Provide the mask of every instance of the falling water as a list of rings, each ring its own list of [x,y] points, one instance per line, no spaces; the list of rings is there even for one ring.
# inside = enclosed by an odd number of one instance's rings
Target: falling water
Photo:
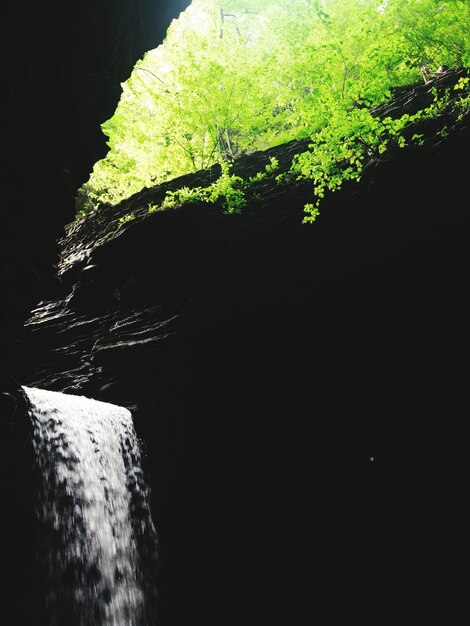
[[[151,596],[154,587],[151,583],[154,560],[156,555],[156,535],[149,508],[148,491],[142,473],[140,452],[130,412],[125,408],[79,396],[24,387],[30,401],[34,449],[40,478],[38,491],[37,514],[42,546],[40,557],[46,573],[46,606],[50,626],[146,626],[154,623]]]

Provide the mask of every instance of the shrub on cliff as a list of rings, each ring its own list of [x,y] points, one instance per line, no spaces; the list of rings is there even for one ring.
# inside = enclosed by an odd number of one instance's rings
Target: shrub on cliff
[[[102,125],[110,149],[106,157],[96,164],[90,177],[77,194],[77,209],[80,214],[103,203],[116,203],[141,189],[220,162],[228,162],[245,153],[300,138],[312,138],[316,156],[306,155],[298,164],[300,173],[313,177],[318,198],[328,188],[334,190],[344,178],[358,178],[369,150],[380,152],[408,120],[382,125],[367,111],[390,97],[391,88],[421,81],[420,67],[424,64],[434,69],[443,64],[452,67],[470,67],[470,4],[463,0],[195,0],[169,27],[165,41],[136,64],[130,77],[122,86],[122,96],[114,116]],[[338,168],[338,163],[347,161],[347,167]]]

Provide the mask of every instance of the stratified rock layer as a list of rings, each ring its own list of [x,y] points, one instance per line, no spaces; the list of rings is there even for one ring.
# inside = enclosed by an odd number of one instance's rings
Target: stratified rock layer
[[[58,239],[63,233],[63,225],[73,220],[75,191],[86,179],[94,164],[108,150],[99,125],[112,115],[120,97],[120,83],[128,78],[134,64],[145,52],[161,43],[171,19],[189,5],[189,0],[84,0],[76,2],[22,0],[0,4],[0,41],[2,64],[1,131],[0,290],[0,585],[0,623],[12,626],[45,626],[37,612],[37,598],[43,590],[41,578],[33,564],[37,537],[31,514],[32,495],[35,488],[31,475],[31,451],[20,383],[19,359],[24,337],[24,323],[33,308],[55,285],[55,267],[59,259]]]
[[[468,283],[470,219],[463,194],[469,163],[469,117],[447,112],[412,129],[426,137],[424,144],[393,152],[369,164],[359,185],[355,183],[326,199],[318,223],[302,225],[303,205],[312,199],[309,185],[295,181],[266,184],[241,215],[224,215],[220,207],[200,203],[148,214],[148,203],[158,203],[171,185],[198,186],[217,172],[201,172],[141,193],[111,210],[92,215],[70,228],[61,242],[61,260],[56,284],[28,320],[21,379],[27,385],[82,394],[130,407],[147,451],[146,463],[153,494],[153,513],[160,539],[159,612],[162,625],[223,624],[227,626],[297,623],[307,611],[317,620],[327,611],[332,624],[345,613],[379,621],[401,613],[411,596],[417,608],[446,583],[434,571],[450,572],[451,535],[446,546],[434,540],[444,511],[457,526],[465,448],[463,407],[466,403],[466,371],[461,360],[468,351]],[[377,115],[412,113],[432,98],[431,85],[399,90],[394,100]],[[271,155],[287,161],[304,145],[293,143],[238,160],[236,170],[241,176],[261,171]],[[453,85],[459,74],[451,73],[440,85]],[[118,222],[132,212],[134,220]]]
[[[53,282],[53,270],[58,254],[57,240],[74,214],[74,197],[78,188],[87,178],[97,160],[105,156],[107,147],[99,125],[114,114],[121,92],[120,84],[129,77],[134,64],[146,51],[160,45],[171,20],[190,4],[190,0],[86,0],[72,3],[50,0],[46,3],[28,2],[2,3],[0,11],[2,74],[2,142],[0,234],[0,290],[2,301],[0,317],[0,389],[16,374],[16,352],[22,336],[22,327],[32,308]]]

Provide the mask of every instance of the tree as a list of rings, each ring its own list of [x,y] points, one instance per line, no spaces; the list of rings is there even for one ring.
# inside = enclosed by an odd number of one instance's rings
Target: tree
[[[104,202],[115,203],[140,189],[219,162],[229,162],[250,150],[263,149],[295,138],[310,137],[318,157],[305,156],[300,170],[323,182],[329,179],[328,168],[335,172],[334,160],[352,160],[351,176],[358,177],[364,154],[386,144],[384,128],[378,128],[368,109],[388,99],[391,88],[419,81],[421,65],[470,66],[470,3],[462,0],[194,0],[191,5],[170,26],[163,44],[146,54],[123,85],[122,96],[114,116],[102,125],[110,149],[105,159],[98,162],[79,195],[84,209]]]

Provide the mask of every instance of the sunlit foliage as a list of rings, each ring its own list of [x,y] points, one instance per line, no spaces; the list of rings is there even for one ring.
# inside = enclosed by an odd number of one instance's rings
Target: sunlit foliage
[[[226,163],[250,151],[266,148],[296,138],[312,138],[314,151],[298,161],[298,171],[314,180],[317,197],[340,186],[343,178],[360,178],[361,163],[370,151],[384,151],[395,128],[387,128],[370,115],[369,108],[389,98],[391,88],[421,81],[420,67],[424,64],[435,70],[441,63],[450,67],[470,67],[470,2],[463,0],[195,0],[170,26],[163,44],[143,56],[122,88],[122,96],[114,116],[101,126],[110,147],[107,157],[95,164],[92,174],[77,194],[77,210],[79,214],[105,203],[114,204],[145,187],[218,163]],[[337,163],[347,161],[350,170],[338,172]],[[311,205],[312,220],[317,214],[316,204]]]

